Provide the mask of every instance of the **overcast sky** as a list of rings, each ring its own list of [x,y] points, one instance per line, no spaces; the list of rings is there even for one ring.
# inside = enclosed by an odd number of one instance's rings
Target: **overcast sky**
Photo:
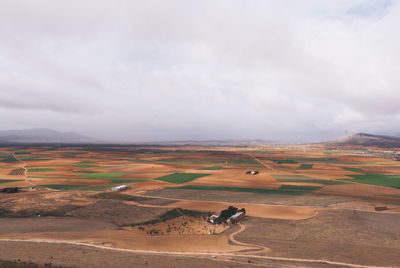
[[[357,132],[400,134],[400,2],[380,0],[270,0],[158,0],[69,1],[57,0],[0,0],[0,130],[42,127],[75,132],[109,140],[132,141],[228,139],[255,139],[297,141],[322,140],[344,136]]]

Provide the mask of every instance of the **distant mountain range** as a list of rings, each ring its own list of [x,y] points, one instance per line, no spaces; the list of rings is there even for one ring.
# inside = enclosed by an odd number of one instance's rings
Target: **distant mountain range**
[[[21,143],[58,143],[69,144],[92,143],[100,143],[101,141],[95,139],[90,137],[71,132],[61,132],[49,129],[43,128],[33,128],[35,129],[17,130],[12,130],[0,131],[0,144]]]
[[[400,148],[400,139],[399,137],[380,135],[375,135],[364,133],[358,133],[343,139],[332,141],[327,142],[324,144],[334,146],[371,146],[385,148]]]
[[[258,146],[268,144],[277,144],[277,142],[262,140],[185,140],[179,141],[161,141],[133,143],[132,144],[155,145],[160,146],[164,145],[169,146],[199,146],[220,147],[218,146],[225,147],[239,147],[254,146]]]
[[[44,128],[33,128],[35,129],[17,130],[12,130],[0,131],[0,144],[23,144],[28,143],[35,144],[99,144],[110,143],[83,135],[71,132],[62,132]],[[400,137],[380,135],[375,135],[364,133],[358,133],[343,139],[319,143],[328,146],[357,146],[389,148],[400,148]],[[126,144],[160,145],[177,146],[187,145],[202,146],[237,146],[241,147],[252,146],[259,146],[269,144],[279,144],[276,142],[261,140],[243,140],[229,141],[217,140],[213,141],[182,141],[131,143],[123,143]],[[119,144],[115,142],[111,142],[111,144]]]

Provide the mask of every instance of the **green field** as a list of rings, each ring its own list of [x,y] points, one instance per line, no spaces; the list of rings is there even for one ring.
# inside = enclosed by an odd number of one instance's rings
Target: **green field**
[[[106,190],[110,188],[111,187],[107,185],[105,186],[85,186],[79,189],[79,190],[88,191],[102,191]]]
[[[86,154],[89,152],[65,152],[61,154],[63,156],[61,157],[68,158],[75,158],[77,155]]]
[[[83,174],[77,175],[81,178],[90,179],[106,179],[110,180],[121,177],[122,176],[127,175],[124,173],[119,173],[101,172],[96,172],[94,173]]]
[[[340,155],[340,153],[335,151],[327,151],[323,153],[326,155]]]
[[[299,168],[302,169],[312,169],[313,168],[313,164],[301,164]]]
[[[360,168],[343,168],[344,170],[351,171],[363,174],[365,174],[365,172]]]
[[[5,155],[0,156],[1,162],[15,162],[19,161],[13,156],[15,155],[9,154]]]
[[[389,175],[370,173],[366,173],[362,175],[346,175],[348,176],[354,178],[349,181],[360,183],[374,185],[390,187],[400,189],[400,175]]]
[[[56,169],[52,168],[32,168],[27,170],[29,171],[27,172],[43,172],[56,171]]]
[[[180,184],[192,181],[198,178],[210,175],[211,174],[193,173],[176,173],[172,174],[157,178],[155,179],[158,180],[176,184]]]
[[[96,171],[86,170],[75,170],[72,172],[79,173],[83,173],[87,174],[88,173],[96,173]]]
[[[322,187],[304,186],[292,186],[288,187],[284,185],[277,189],[269,189],[249,188],[233,187],[215,186],[211,186],[189,185],[184,185],[186,186],[175,187],[173,188],[180,189],[205,190],[212,191],[222,191],[241,192],[245,192],[265,194],[271,194],[294,195],[303,195],[307,193],[311,193],[313,191],[321,188]]]
[[[135,182],[145,182],[149,180],[141,179],[127,179],[113,178],[115,179],[110,179],[109,181],[114,184],[121,184]]]
[[[43,157],[45,156],[37,156],[29,154],[22,154],[24,155],[19,155],[18,158],[22,161],[28,161],[41,160],[39,161],[50,160],[48,159]]]
[[[292,185],[283,185],[278,189],[281,190],[287,190],[304,191],[312,191],[322,188],[318,186],[310,186]]]
[[[120,156],[123,158],[136,158],[139,156],[135,154],[133,155],[126,155]]]
[[[85,164],[75,164],[71,166],[75,167],[86,168],[95,167],[99,167],[97,165]]]
[[[316,183],[326,185],[337,185],[345,183],[346,182],[341,181],[329,180],[319,179],[303,175],[271,175],[275,178],[280,182],[297,182]]]
[[[64,184],[50,184],[48,185],[39,185],[42,187],[58,190],[75,190],[98,191],[102,191],[107,189],[111,187],[109,186],[92,186],[82,185]]]
[[[18,180],[14,180],[4,179],[0,179],[0,184],[13,182],[20,181]]]
[[[278,164],[294,164],[299,163],[296,160],[292,159],[283,159],[279,160],[275,159],[264,159],[267,160],[272,161]]]
[[[50,167],[71,167],[71,165],[27,165],[26,168],[35,168]]]
[[[359,183],[375,185],[396,188],[400,189],[400,175],[389,175],[366,172],[360,168],[342,168],[345,170],[359,173],[361,174],[351,175],[346,175],[349,177],[354,178],[349,180],[350,181]]]
[[[122,178],[109,178],[111,179],[107,179],[111,182],[109,183],[118,184],[132,183],[137,182],[145,182],[149,180],[142,179],[138,179]]]
[[[63,177],[47,176],[33,176],[29,175],[28,178],[42,178],[57,179],[80,179],[82,178],[70,177]]]
[[[39,185],[42,187],[49,188],[57,190],[75,190],[83,187],[86,185],[77,185],[61,184],[50,184],[46,185]]]

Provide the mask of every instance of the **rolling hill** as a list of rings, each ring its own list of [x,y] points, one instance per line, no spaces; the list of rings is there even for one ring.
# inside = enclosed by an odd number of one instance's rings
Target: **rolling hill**
[[[375,135],[364,133],[358,133],[343,139],[332,141],[324,143],[329,146],[370,146],[386,148],[400,148],[400,138],[391,136],[379,135]]]
[[[0,143],[6,144],[15,143],[62,143],[69,144],[92,143],[99,143],[100,141],[90,137],[71,132],[61,132],[49,129],[43,128],[33,128],[35,129],[17,130],[12,130],[0,131]]]

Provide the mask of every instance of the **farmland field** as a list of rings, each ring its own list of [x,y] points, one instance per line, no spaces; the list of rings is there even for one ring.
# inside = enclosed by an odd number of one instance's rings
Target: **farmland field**
[[[361,150],[328,150],[324,147],[303,145],[287,147],[282,146],[233,147],[179,146],[116,146],[90,145],[84,146],[28,146],[0,147],[0,189],[18,186],[18,193],[0,193],[0,249],[12,256],[18,253],[26,263],[40,258],[35,251],[20,251],[32,243],[38,243],[36,249],[47,247],[38,241],[65,241],[69,243],[64,249],[71,254],[82,254],[81,243],[87,244],[86,252],[99,250],[88,246],[102,245],[107,248],[148,251],[189,252],[219,255],[215,260],[206,254],[205,263],[226,262],[235,267],[244,264],[254,263],[260,266],[274,267],[309,266],[303,259],[316,260],[312,267],[337,267],[323,261],[380,266],[397,266],[400,249],[400,229],[393,222],[400,222],[400,162],[385,158]],[[207,222],[208,215],[217,213],[231,205],[246,209],[247,217],[240,222],[242,226],[215,226]],[[53,252],[53,264],[83,267],[64,258],[61,251]],[[121,192],[111,192],[111,186],[128,185],[128,190]],[[182,257],[190,267],[190,258],[199,260],[199,256]],[[297,259],[290,262],[283,260],[271,260],[266,257]],[[386,211],[376,212],[375,206],[386,207]],[[250,175],[247,171],[259,170],[258,174]],[[4,239],[18,239],[13,244]],[[110,256],[118,252],[106,251]],[[8,256],[0,253],[2,259]]]
[[[190,173],[173,173],[175,174],[167,175],[159,178],[155,178],[158,180],[172,183],[176,184],[180,184],[192,181],[196,179],[202,177],[210,175],[208,174]]]

